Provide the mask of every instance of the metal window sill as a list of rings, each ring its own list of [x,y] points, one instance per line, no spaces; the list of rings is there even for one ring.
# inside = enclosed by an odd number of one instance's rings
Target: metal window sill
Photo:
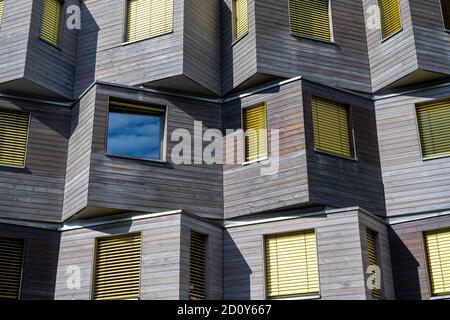
[[[321,299],[321,295],[319,294],[317,295],[299,296],[295,297],[279,298],[275,298],[269,299],[267,300],[282,301],[293,301],[310,300],[316,300]]]
[[[352,161],[358,162],[359,160],[356,156],[352,157],[343,156],[343,155],[336,154],[329,152],[328,152],[314,148],[314,151],[317,153],[322,154],[339,158]]]
[[[167,164],[168,162],[167,160],[159,159],[154,159],[144,158],[134,157],[123,155],[117,155],[105,153],[105,156],[110,157],[123,159],[134,160],[150,162],[158,163],[163,164]]]
[[[434,296],[430,297],[430,300],[450,300],[450,294],[446,295],[438,296]]]

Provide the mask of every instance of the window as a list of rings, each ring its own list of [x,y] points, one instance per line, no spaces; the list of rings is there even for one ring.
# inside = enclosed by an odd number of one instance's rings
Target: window
[[[19,299],[19,293],[22,271],[22,266],[24,246],[24,241],[22,240],[10,238],[0,237],[0,299]]]
[[[322,98],[316,97],[312,97],[312,110],[314,139],[314,145],[316,150],[347,157],[352,157],[352,151],[349,124],[348,108],[345,105]]]
[[[419,105],[416,107],[419,131],[422,149],[423,158],[438,157],[436,156],[450,155],[450,100],[436,102]]]
[[[382,37],[383,39],[387,38],[401,30],[402,26],[400,8],[398,0],[379,0],[380,15],[382,32]]]
[[[55,46],[58,46],[60,31],[62,10],[63,2],[60,0],[44,0],[43,11],[41,23],[40,37],[47,42]]]
[[[139,299],[140,279],[141,251],[141,235],[137,233],[102,238],[98,238],[96,244],[95,274],[94,287],[94,300],[125,299]]]
[[[329,0],[289,0],[289,12],[291,32],[294,35],[308,37],[325,41],[332,41],[331,26],[331,13]]]
[[[233,28],[233,37],[235,41],[240,39],[248,33],[248,5],[247,0],[232,0]]]
[[[367,242],[368,252],[367,250],[368,258],[368,265],[371,266],[375,266],[379,267],[378,255],[377,242],[378,237],[378,233],[369,229],[366,229],[367,237]],[[376,270],[372,270],[372,277],[373,275],[372,286],[373,286],[372,293],[373,297],[377,298],[381,298],[381,288],[377,288],[377,277],[382,276],[380,275],[375,275]]]
[[[246,134],[245,139],[245,161],[248,162],[255,161],[267,158],[268,154],[267,145],[266,114],[266,108],[264,104],[260,104],[255,106],[249,107],[243,109],[243,128]]]
[[[207,243],[207,236],[193,231],[191,231],[190,248],[190,276],[189,295],[191,300],[200,300],[206,298],[206,278],[205,271],[206,267]]]
[[[23,167],[25,166],[26,149],[28,137],[29,115],[13,111],[0,110],[0,165]]]
[[[126,37],[126,41],[136,41],[166,33],[172,32],[173,26],[173,0],[127,0],[127,14]]]
[[[108,119],[107,139],[106,154],[113,156],[118,156],[150,160],[164,160],[163,154],[165,119],[165,108],[159,106],[141,105],[115,100],[111,100],[110,105]]]
[[[445,28],[448,31],[450,31],[450,1],[448,0],[441,0],[441,4],[442,10],[443,20]]]
[[[270,298],[285,298],[297,296],[319,294],[319,280],[315,230],[306,231],[286,234],[268,236],[265,238],[267,295]]]
[[[445,230],[433,231],[425,233],[425,242],[427,254],[430,279],[433,295],[446,295],[450,294],[450,229]]]
[[[0,0],[0,23],[1,25],[3,15],[4,7],[4,0]]]

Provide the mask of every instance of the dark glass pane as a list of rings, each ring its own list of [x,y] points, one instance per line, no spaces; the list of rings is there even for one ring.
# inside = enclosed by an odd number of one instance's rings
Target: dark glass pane
[[[111,155],[135,157],[140,158],[161,159],[161,136],[162,116],[146,113],[124,111],[111,109],[109,113],[107,145],[107,153]]]

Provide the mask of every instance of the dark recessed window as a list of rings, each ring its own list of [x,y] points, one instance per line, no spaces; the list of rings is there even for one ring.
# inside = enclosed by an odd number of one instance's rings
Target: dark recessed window
[[[115,101],[111,101],[110,106],[108,119],[107,142],[106,151],[108,155],[154,160],[163,160],[163,151],[165,112],[165,108],[139,105]]]

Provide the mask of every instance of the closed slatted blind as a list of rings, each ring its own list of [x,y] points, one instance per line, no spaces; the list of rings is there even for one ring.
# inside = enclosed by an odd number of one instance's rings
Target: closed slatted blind
[[[28,135],[29,115],[21,113],[9,111],[0,111],[0,165],[17,166],[21,167],[25,165],[25,158],[27,141]]]
[[[173,0],[128,0],[127,7],[127,24],[126,41],[135,41],[158,35],[165,33],[171,32],[173,28]]]
[[[448,0],[441,0],[442,13],[443,17],[444,25],[446,30],[450,30],[450,1]]]
[[[158,113],[163,113],[165,112],[165,108],[156,105],[152,106],[142,104],[138,104],[116,100],[110,100],[110,101],[109,105],[113,107],[118,107],[128,109],[132,109],[146,111],[150,111]]]
[[[289,0],[289,9],[291,32],[295,35],[310,37],[326,41],[330,41],[331,39],[330,23],[329,0]]]
[[[139,298],[140,281],[141,249],[141,234],[126,234],[104,238],[97,239],[95,270],[95,280],[94,297],[96,300],[119,299],[135,299]]]
[[[22,270],[23,252],[24,244],[23,240],[1,237],[0,238],[0,299],[19,299],[19,293]]]
[[[352,153],[348,115],[348,110],[346,106],[326,99],[316,97],[312,97],[312,112],[313,120],[314,142],[315,148],[318,150],[348,157],[352,157]]]
[[[206,299],[205,280],[206,256],[206,250],[207,236],[196,232],[191,231],[190,254],[190,284],[189,289],[190,295],[190,299],[195,300]]]
[[[252,161],[260,159],[266,158],[268,154],[267,147],[266,115],[266,109],[265,105],[258,105],[256,106],[250,107],[243,109],[243,128],[246,133],[245,142],[245,161]]]
[[[235,0],[233,1],[234,25],[234,36],[235,40],[237,40],[241,38],[248,33],[248,5],[247,0]]]
[[[382,29],[382,34],[383,38],[388,37],[402,29],[400,8],[398,0],[379,0],[380,14]]]
[[[58,45],[60,29],[61,22],[62,4],[61,0],[44,0],[42,20],[41,21],[41,30],[40,34],[41,38],[52,44],[56,46]]]
[[[444,230],[442,231],[437,231],[427,232],[425,235],[425,239],[428,258],[428,265],[433,295],[443,295],[450,294],[450,230]]]
[[[308,231],[269,236],[265,238],[266,261],[267,294],[269,298],[278,298],[303,295],[319,294],[319,280],[317,254],[315,231]]]
[[[423,156],[425,158],[446,155],[450,154],[450,101],[442,101],[433,103],[417,106],[417,116]]]
[[[2,20],[3,14],[4,4],[4,0],[0,0],[0,25]]]
[[[368,265],[371,266],[378,266],[378,262],[377,251],[376,245],[377,233],[369,229],[367,229],[367,242],[368,252],[367,250],[368,256]],[[381,290],[380,288],[376,288],[376,281],[375,276],[373,279],[374,283],[372,283],[373,287],[372,291],[372,295],[377,298],[381,298]]]

